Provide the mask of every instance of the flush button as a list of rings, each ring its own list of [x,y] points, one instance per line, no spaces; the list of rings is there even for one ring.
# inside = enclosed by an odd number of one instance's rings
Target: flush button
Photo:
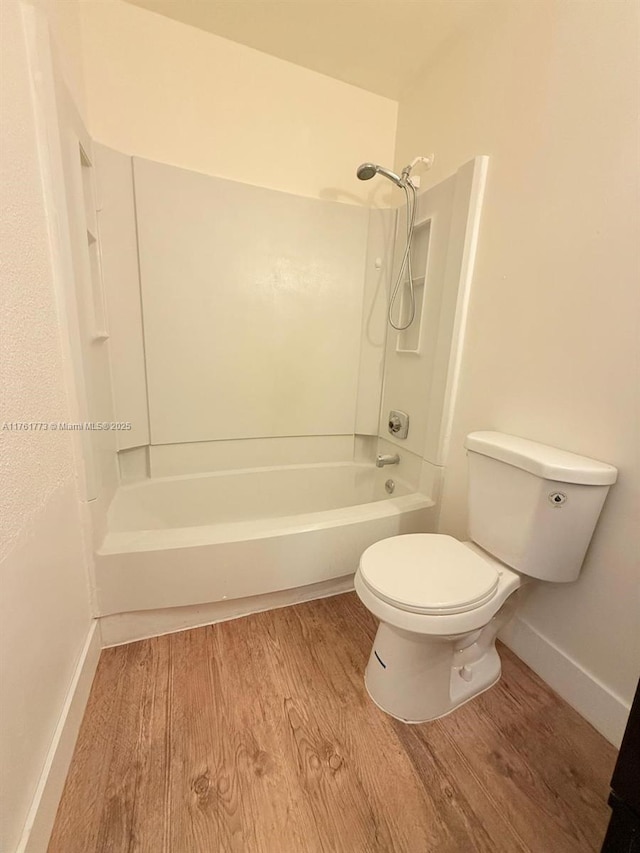
[[[554,506],[561,506],[566,503],[567,497],[565,493],[559,492],[551,492],[548,497],[549,502]]]

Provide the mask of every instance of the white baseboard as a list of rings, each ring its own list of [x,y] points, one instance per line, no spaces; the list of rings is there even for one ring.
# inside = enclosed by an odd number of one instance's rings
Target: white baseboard
[[[353,574],[304,586],[247,597],[204,604],[127,612],[101,617],[100,621],[103,646],[110,647],[148,638],[190,629],[266,611],[326,597],[353,590]]]
[[[594,726],[614,746],[619,747],[631,706],[546,638],[540,634],[524,619],[516,617],[500,633],[500,639],[560,696]]]
[[[45,853],[49,840],[82,720],[101,651],[101,640],[98,622],[94,620],[91,625],[79,660],[74,673],[34,797],[16,853]]]

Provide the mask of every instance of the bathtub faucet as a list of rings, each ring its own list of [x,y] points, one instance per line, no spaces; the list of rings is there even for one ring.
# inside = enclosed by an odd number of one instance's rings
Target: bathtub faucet
[[[381,468],[387,465],[394,465],[399,464],[400,458],[398,454],[378,454],[376,458],[376,466]]]

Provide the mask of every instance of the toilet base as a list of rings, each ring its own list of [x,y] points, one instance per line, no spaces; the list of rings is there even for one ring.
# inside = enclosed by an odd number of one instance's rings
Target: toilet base
[[[365,686],[368,695],[371,700],[382,712],[407,725],[417,725],[443,718],[483,693],[491,689],[500,679],[500,672],[494,681],[451,707],[439,715],[425,719],[408,719],[397,716],[387,709],[378,703],[376,699],[369,689],[365,672]]]
[[[410,633],[382,622],[379,626],[365,674],[365,684],[370,697],[379,708],[395,718],[407,723],[422,723],[445,716],[476,696],[489,689],[500,679],[501,663],[495,647],[496,625],[491,624],[471,635],[455,637],[436,637]]]

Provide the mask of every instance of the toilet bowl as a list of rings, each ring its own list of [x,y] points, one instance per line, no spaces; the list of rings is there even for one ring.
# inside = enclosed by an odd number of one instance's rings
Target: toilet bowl
[[[408,534],[381,540],[364,551],[355,578],[355,589],[361,601],[380,622],[364,678],[370,697],[382,710],[405,722],[425,722],[446,715],[495,684],[502,670],[495,646],[496,634],[514,613],[520,588],[533,580],[555,583],[576,581],[610,485],[616,481],[617,471],[613,466],[521,438],[495,432],[473,432],[466,438],[469,461],[469,527],[472,541],[463,542],[444,534]]]
[[[499,680],[501,667],[495,644],[496,633],[510,617],[515,605],[515,593],[526,580],[470,542],[460,542],[452,537],[438,534],[408,534],[380,541],[364,551],[355,579],[355,589],[362,602],[381,621],[365,674],[365,683],[372,700],[389,714],[405,722],[424,722],[446,715]]]

